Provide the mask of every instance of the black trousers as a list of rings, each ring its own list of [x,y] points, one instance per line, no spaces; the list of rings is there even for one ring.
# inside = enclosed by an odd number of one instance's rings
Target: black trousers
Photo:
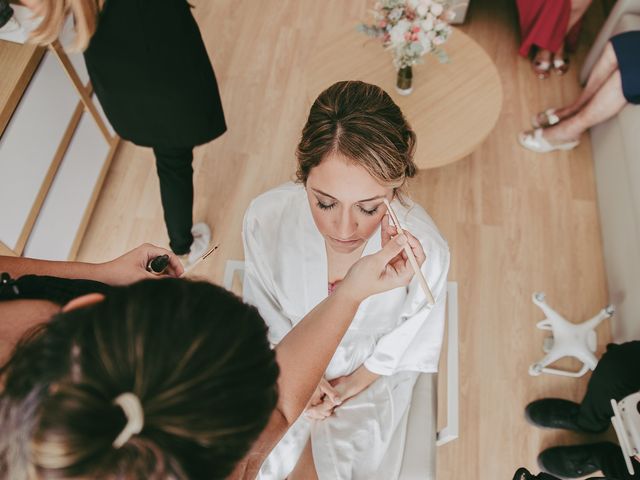
[[[640,390],[640,340],[617,345],[609,344],[606,352],[600,360],[590,379],[585,396],[581,402],[578,423],[584,429],[598,431],[606,429],[610,424],[613,411],[610,402],[611,398],[620,401],[625,397]],[[603,466],[603,474],[608,478],[619,480],[634,479],[640,479],[640,462],[633,460],[635,475],[630,475],[627,470],[621,450],[617,454],[606,459]]]
[[[193,147],[177,147],[175,148],[154,148],[157,172],[160,183],[160,190],[165,222],[170,240],[170,246],[173,252],[178,255],[189,253],[193,238],[191,232],[193,221],[193,200],[194,196],[192,163],[193,159]]]

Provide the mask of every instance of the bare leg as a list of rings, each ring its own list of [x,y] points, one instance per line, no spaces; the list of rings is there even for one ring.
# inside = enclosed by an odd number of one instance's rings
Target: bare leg
[[[292,473],[289,475],[288,480],[318,480],[317,471],[316,473],[312,452],[311,439],[309,439]]]
[[[568,31],[572,29],[575,25],[585,13],[589,6],[590,6],[591,0],[571,0],[571,10],[568,27]]]
[[[614,50],[610,42],[608,42],[593,68],[585,87],[577,99],[571,104],[556,111],[556,114],[562,119],[566,118],[576,113],[588,103],[611,75],[618,67],[617,58]]]
[[[617,69],[606,81],[589,102],[577,113],[572,117],[565,120],[554,126],[544,130],[544,137],[553,144],[568,142],[579,138],[581,134],[589,128],[606,120],[612,117],[616,114],[625,106],[627,102],[623,95],[620,72]]]

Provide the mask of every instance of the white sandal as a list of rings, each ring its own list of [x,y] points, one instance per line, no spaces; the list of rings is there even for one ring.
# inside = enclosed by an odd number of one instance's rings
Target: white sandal
[[[557,150],[570,150],[574,148],[579,144],[579,140],[575,140],[560,144],[552,144],[543,137],[543,129],[538,128],[532,131],[521,132],[518,136],[518,138],[520,145],[529,150],[539,153],[548,153]]]
[[[532,69],[539,79],[547,79],[550,75],[552,64],[550,61],[542,60],[544,61],[534,59],[532,62]]]
[[[569,69],[569,62],[568,58],[564,58],[560,59],[554,58],[553,63],[553,69],[554,73],[560,76],[565,74]]]
[[[560,122],[560,118],[556,115],[556,110],[551,108],[537,114],[531,120],[531,124],[534,129],[543,128],[547,128],[551,126],[555,125]],[[542,116],[544,118],[543,122],[539,122],[538,118]]]

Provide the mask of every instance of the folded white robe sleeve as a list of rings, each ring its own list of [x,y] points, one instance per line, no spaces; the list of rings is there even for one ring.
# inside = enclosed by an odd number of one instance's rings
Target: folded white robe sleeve
[[[261,250],[261,242],[257,241],[256,237],[259,233],[260,226],[259,220],[254,217],[250,207],[245,215],[243,227],[243,239],[245,258],[245,266],[243,284],[243,297],[244,301],[257,307],[268,328],[268,340],[272,346],[277,345],[293,326],[291,320],[282,314],[283,310],[277,299],[275,282],[271,276],[272,269],[267,265],[270,257]]]
[[[400,314],[400,322],[397,327],[379,339],[373,352],[363,364],[369,371],[381,375],[391,375],[400,371],[437,372],[440,353],[444,334],[447,274],[449,268],[450,256],[446,242],[437,241],[423,246],[427,255],[427,260],[421,268],[436,301],[434,305],[429,306],[426,296],[415,276],[408,288],[408,294]]]

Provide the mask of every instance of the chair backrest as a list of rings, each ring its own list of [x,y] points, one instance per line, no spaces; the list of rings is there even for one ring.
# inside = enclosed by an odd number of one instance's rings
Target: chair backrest
[[[611,420],[617,435],[625,460],[629,474],[634,476],[634,468],[630,458],[640,454],[640,413],[638,409],[640,405],[640,392],[636,392],[624,398],[618,402],[611,398],[611,403],[614,414]]]
[[[408,421],[401,471],[398,480],[436,480],[436,447],[443,445],[458,438],[459,426],[458,314],[457,282],[447,282],[447,304],[446,311],[447,333],[447,369],[447,425],[441,430],[437,432],[438,392],[438,374],[421,373],[414,388]]]

